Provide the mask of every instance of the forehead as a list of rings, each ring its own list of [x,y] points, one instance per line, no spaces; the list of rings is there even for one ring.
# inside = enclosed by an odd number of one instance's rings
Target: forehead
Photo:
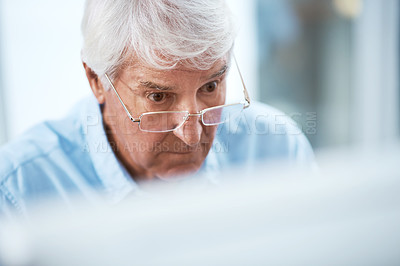
[[[120,73],[120,78],[134,80],[142,82],[157,80],[165,81],[179,79],[177,80],[181,80],[185,78],[209,79],[219,75],[226,71],[228,66],[227,56],[216,61],[209,69],[205,70],[195,69],[180,65],[172,69],[157,69],[139,61],[130,61],[133,62],[123,68]]]

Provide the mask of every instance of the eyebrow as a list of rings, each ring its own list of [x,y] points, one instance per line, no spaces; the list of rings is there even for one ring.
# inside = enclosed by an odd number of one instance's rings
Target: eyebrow
[[[208,79],[211,79],[222,76],[226,71],[227,71],[228,67],[227,65],[224,65],[219,71],[211,75]]]
[[[175,88],[171,87],[160,85],[150,81],[141,81],[140,84],[141,86],[153,89],[157,89],[163,91],[172,90]],[[219,71],[215,73],[208,77],[208,79],[211,79],[222,76],[227,71],[228,67],[227,65],[224,65]]]
[[[161,90],[173,90],[173,88],[172,87],[164,86],[160,85],[150,81],[141,81],[140,84],[142,86],[149,88]]]

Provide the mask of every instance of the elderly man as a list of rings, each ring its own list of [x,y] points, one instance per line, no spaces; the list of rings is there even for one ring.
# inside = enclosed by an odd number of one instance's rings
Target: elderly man
[[[79,103],[65,119],[43,123],[30,130],[18,139],[4,146],[0,153],[0,212],[6,213],[16,211],[22,214],[29,214],[31,202],[42,196],[50,196],[68,202],[72,194],[91,200],[96,198],[94,191],[102,191],[110,202],[118,202],[131,193],[140,190],[141,181],[157,179],[169,180],[173,177],[201,171],[206,178],[217,171],[237,165],[252,165],[257,160],[285,159],[297,163],[312,164],[313,154],[308,142],[291,120],[283,119],[281,114],[268,106],[252,102],[243,83],[243,98],[237,102],[225,102],[227,93],[231,88],[226,87],[227,74],[238,68],[232,52],[235,35],[232,18],[224,0],[151,0],[147,1],[133,0],[87,0],[82,26],[84,42],[82,52],[83,65],[94,96]]]

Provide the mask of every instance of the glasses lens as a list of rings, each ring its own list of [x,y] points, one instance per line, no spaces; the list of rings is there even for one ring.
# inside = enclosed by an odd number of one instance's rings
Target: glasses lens
[[[171,131],[181,126],[185,121],[189,112],[182,111],[184,112],[170,112],[150,113],[146,113],[141,116],[140,121],[140,129],[144,131],[153,132],[162,132]]]
[[[230,120],[234,120],[240,116],[242,111],[243,111],[244,105],[240,103],[236,104],[234,104],[226,106],[215,108],[210,109],[203,113],[203,124],[206,125],[216,125],[224,123]]]

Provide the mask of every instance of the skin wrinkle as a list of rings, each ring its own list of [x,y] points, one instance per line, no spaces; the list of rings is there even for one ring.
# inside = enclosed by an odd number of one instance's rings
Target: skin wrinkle
[[[136,181],[148,180],[155,178],[162,178],[195,172],[199,170],[211,147],[216,133],[217,126],[204,126],[198,117],[190,117],[184,125],[172,132],[162,133],[154,133],[144,132],[139,129],[138,124],[130,121],[113,90],[105,90],[98,78],[88,75],[90,68],[84,65],[93,91],[99,102],[103,104],[103,119],[108,139],[117,157]],[[226,92],[226,73],[227,55],[215,63],[209,70],[198,70],[188,69],[182,66],[172,70],[157,70],[136,62],[133,67],[127,67],[119,71],[118,78],[112,82],[134,118],[145,112],[154,111],[168,111],[166,110],[153,110],[148,99],[142,96],[141,89],[135,90],[143,82],[150,82],[173,88],[175,90],[166,92],[174,95],[173,101],[167,109],[175,111],[186,110],[193,114],[203,109],[214,106],[224,104]],[[215,93],[212,97],[199,88],[215,80],[219,80],[219,84]],[[210,79],[213,75],[222,74],[221,76]],[[154,90],[150,88],[145,89]]]

